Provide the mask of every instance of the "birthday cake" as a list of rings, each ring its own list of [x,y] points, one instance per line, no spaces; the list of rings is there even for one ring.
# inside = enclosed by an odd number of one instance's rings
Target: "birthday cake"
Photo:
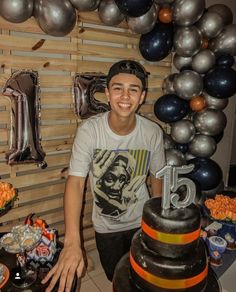
[[[183,206],[172,204],[168,201],[167,207],[163,209],[163,199],[157,198],[151,198],[145,204],[143,209],[141,229],[133,236],[130,253],[124,256],[117,265],[113,279],[113,291],[116,292],[169,292],[198,292],[219,291],[217,280],[213,276],[209,277],[208,265],[207,248],[204,241],[200,237],[200,211],[198,206],[194,204],[192,198]],[[124,289],[124,284],[129,287]]]

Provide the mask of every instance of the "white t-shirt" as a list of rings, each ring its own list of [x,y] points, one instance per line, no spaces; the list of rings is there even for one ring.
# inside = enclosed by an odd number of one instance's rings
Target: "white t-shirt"
[[[139,227],[141,222],[143,206],[149,195],[146,183],[146,178],[149,171],[154,174],[163,167],[165,163],[163,141],[163,134],[161,128],[155,123],[143,117],[136,115],[136,125],[134,130],[127,135],[121,136],[114,133],[110,128],[108,124],[108,112],[91,117],[83,122],[78,129],[73,145],[69,171],[69,175],[86,177],[89,172],[91,188],[94,197],[92,218],[95,230],[100,233],[104,233],[127,230]]]

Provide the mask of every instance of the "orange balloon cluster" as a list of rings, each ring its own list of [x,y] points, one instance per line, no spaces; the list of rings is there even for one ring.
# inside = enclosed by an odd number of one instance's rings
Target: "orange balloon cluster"
[[[10,201],[16,197],[16,191],[12,186],[11,184],[4,182],[0,182],[0,209],[4,208],[5,205]]]
[[[206,106],[206,101],[204,97],[202,96],[196,96],[194,97],[190,100],[189,105],[192,111],[198,112],[199,111],[203,110]]]
[[[168,23],[172,22],[173,18],[173,12],[171,8],[167,7],[162,7],[164,8],[161,8],[158,15],[160,22],[164,23]]]

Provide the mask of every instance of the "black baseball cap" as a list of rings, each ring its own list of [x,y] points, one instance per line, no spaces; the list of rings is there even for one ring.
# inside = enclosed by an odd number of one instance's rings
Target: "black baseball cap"
[[[113,76],[114,76],[120,73],[126,73],[134,75],[141,80],[143,86],[143,90],[147,90],[147,82],[148,74],[149,74],[142,65],[135,61],[131,60],[121,60],[121,61],[114,63],[111,67],[108,73],[107,78],[107,85],[108,87],[109,83]]]

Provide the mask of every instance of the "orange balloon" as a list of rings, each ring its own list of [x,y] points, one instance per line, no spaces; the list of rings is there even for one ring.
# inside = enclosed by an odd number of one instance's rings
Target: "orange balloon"
[[[203,110],[206,106],[206,101],[204,97],[202,96],[196,96],[194,97],[190,100],[189,105],[192,110],[192,111],[196,111],[197,112]]]
[[[209,44],[208,40],[204,38],[202,42],[202,49],[207,49]]]
[[[168,7],[163,7],[165,8],[161,8],[158,15],[160,22],[164,23],[168,23],[172,22],[173,18],[173,13],[172,9]]]

